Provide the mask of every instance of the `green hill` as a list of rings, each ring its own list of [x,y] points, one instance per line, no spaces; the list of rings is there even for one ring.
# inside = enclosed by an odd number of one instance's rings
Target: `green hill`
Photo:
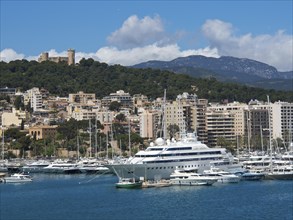
[[[129,68],[118,65],[113,66],[95,61],[92,59],[83,59],[75,66],[69,66],[65,63],[61,63],[45,62],[39,63],[35,61],[19,60],[8,63],[0,62],[0,87],[11,87],[18,88],[23,91],[36,87],[47,89],[51,94],[62,96],[66,96],[70,93],[74,93],[81,91],[97,94],[97,98],[101,98],[111,93],[121,89],[128,92],[132,95],[141,93],[146,95],[152,99],[163,96],[164,89],[167,89],[167,98],[174,98],[179,94],[185,92],[197,94],[199,98],[206,98],[210,101],[219,101],[223,100],[247,102],[252,99],[265,100],[268,94],[273,102],[279,100],[292,102],[293,98],[290,92],[261,89],[241,85],[233,83],[226,83],[220,82],[212,77],[203,79],[181,74],[176,74],[172,72],[164,70],[140,69]]]

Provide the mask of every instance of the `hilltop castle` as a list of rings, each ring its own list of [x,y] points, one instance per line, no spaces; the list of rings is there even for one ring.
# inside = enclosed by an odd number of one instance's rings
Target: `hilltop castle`
[[[68,56],[66,57],[49,57],[49,53],[47,52],[43,52],[38,59],[38,62],[48,61],[52,61],[58,63],[64,61],[68,63],[68,65],[72,65],[73,64],[74,66],[75,62],[75,50],[73,49],[68,49],[67,52],[68,52]]]

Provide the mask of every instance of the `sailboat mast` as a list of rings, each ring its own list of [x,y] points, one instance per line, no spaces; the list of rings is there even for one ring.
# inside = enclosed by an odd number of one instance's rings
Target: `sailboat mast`
[[[129,127],[128,132],[128,138],[129,144],[130,158],[131,156],[131,138],[130,140],[131,135],[130,137],[131,132],[130,121],[130,117],[128,120],[128,129]]]
[[[77,160],[79,160],[79,133],[77,128]]]
[[[89,146],[90,150],[89,157],[91,157],[91,153],[92,149],[91,142],[92,136],[91,138],[92,133],[91,128],[91,119],[89,119]]]
[[[268,111],[269,127],[269,139],[270,155],[270,171],[272,171],[272,150],[271,135],[271,115],[270,102],[268,94],[267,97],[268,107]]]
[[[98,146],[97,141],[97,117],[95,117],[95,157],[97,157],[97,144]]]
[[[163,109],[162,107],[163,115],[163,139],[166,140],[166,135],[167,131],[166,126],[166,117],[165,113],[166,103],[166,88],[164,91],[164,92]]]
[[[263,136],[262,129],[262,125],[260,125],[260,134],[261,142],[261,146],[262,152],[264,152],[263,145]]]
[[[2,153],[1,151],[2,160],[4,160],[4,130],[2,126]]]

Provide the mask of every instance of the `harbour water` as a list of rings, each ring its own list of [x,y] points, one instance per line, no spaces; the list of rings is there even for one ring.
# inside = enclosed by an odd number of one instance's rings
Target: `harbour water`
[[[110,175],[94,176],[96,175],[57,175],[35,174],[33,182],[20,184],[0,184],[0,220],[95,220],[99,219],[112,220],[153,219],[201,219],[271,219],[269,220],[277,219],[288,220],[293,218],[293,181],[242,181],[237,184],[224,184],[218,183],[211,186],[175,186],[159,188],[135,189],[119,189],[115,188],[115,184],[118,180],[116,176]]]

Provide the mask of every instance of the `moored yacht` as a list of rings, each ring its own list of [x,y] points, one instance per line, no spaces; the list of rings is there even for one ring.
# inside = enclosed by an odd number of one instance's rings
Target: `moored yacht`
[[[176,169],[170,176],[170,184],[174,185],[187,186],[193,186],[210,185],[215,184],[213,183],[217,182],[217,178],[207,176],[199,174],[192,170],[182,170]]]
[[[148,180],[169,179],[171,174],[177,167],[180,169],[196,169],[200,173],[204,170],[208,169],[212,166],[218,167],[224,170],[229,171],[230,168],[236,169],[237,166],[240,170],[242,165],[234,163],[234,158],[231,154],[227,153],[225,148],[211,148],[197,140],[195,133],[188,133],[183,135],[179,141],[175,141],[174,139],[165,141],[160,137],[145,150],[141,150],[132,157],[125,161],[117,161],[111,164],[105,165],[115,172],[119,177],[130,178],[134,177],[137,179],[143,177]]]
[[[43,172],[46,173],[63,174],[72,174],[81,173],[81,172],[78,167],[77,164],[69,161],[65,162],[60,161],[56,161],[47,166],[43,168]]]
[[[34,173],[38,173],[43,172],[43,168],[49,166],[50,164],[50,162],[45,160],[38,160],[40,161],[35,161],[31,163],[25,165],[21,168],[22,172]]]
[[[4,183],[19,183],[30,182],[32,181],[32,177],[26,174],[20,173],[16,173],[8,177],[4,177],[3,180]]]
[[[277,166],[273,167],[273,169],[265,175],[265,179],[274,180],[293,180],[293,165],[288,165],[286,166]]]
[[[218,182],[223,183],[238,183],[240,181],[240,177],[236,175],[220,169],[218,168],[212,167],[208,170],[204,170],[203,173],[206,176],[214,177]]]
[[[110,173],[110,169],[104,166],[98,161],[95,159],[85,159],[78,162],[78,169],[79,169],[81,173],[92,174],[103,174]]]

